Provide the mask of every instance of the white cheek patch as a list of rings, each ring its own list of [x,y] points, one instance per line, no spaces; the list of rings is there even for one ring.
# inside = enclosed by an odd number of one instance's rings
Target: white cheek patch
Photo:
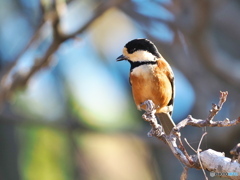
[[[130,60],[133,61],[155,61],[155,57],[156,58],[153,54],[148,52],[149,51],[138,50],[140,51],[136,51],[132,54],[128,54]]]
[[[135,61],[155,61],[156,57],[151,53],[147,51],[140,50],[136,51],[135,52],[131,54],[127,53],[126,49],[123,50],[123,55],[127,57],[128,57],[128,59],[134,62]]]

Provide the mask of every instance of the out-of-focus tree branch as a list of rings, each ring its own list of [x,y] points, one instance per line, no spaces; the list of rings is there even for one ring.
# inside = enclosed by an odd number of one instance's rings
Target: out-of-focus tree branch
[[[56,1],[51,8],[51,10],[45,11],[43,15],[45,17],[43,21],[40,25],[35,34],[30,41],[26,46],[19,54],[13,62],[7,69],[2,77],[0,84],[0,104],[2,105],[12,94],[16,89],[21,88],[26,86],[26,85],[33,75],[37,73],[41,69],[49,66],[52,60],[52,56],[62,43],[67,40],[73,38],[79,34],[80,34],[90,27],[91,24],[105,12],[109,9],[113,7],[117,6],[126,1],[127,0],[117,0],[113,1],[109,1],[101,4],[96,8],[94,16],[82,27],[75,32],[71,34],[64,34],[61,30],[60,23],[61,19],[58,6],[60,1]],[[35,59],[34,64],[28,72],[22,73],[18,71],[12,74],[10,73],[17,63],[21,55],[28,50],[31,45],[38,37],[41,30],[42,25],[46,23],[47,21],[51,22],[53,33],[53,38],[52,42],[44,55],[40,59]]]

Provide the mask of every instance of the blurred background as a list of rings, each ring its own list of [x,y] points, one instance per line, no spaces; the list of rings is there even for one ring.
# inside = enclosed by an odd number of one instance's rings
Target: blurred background
[[[195,118],[205,119],[212,104],[218,102],[220,90],[229,92],[228,100],[215,120],[236,119],[240,114],[240,53],[239,49],[240,39],[240,1],[236,0],[179,0],[45,0],[0,0],[0,127],[0,180],[147,180],[156,180],[179,179],[184,167],[172,154],[168,146],[154,138],[147,137],[147,133],[150,129],[150,125],[141,118],[142,112],[137,111],[132,98],[128,77],[130,65],[125,62],[116,62],[116,58],[121,55],[123,46],[129,41],[135,38],[147,38],[154,42],[163,56],[171,65],[175,74],[176,86],[176,94],[173,118],[176,123],[185,118],[190,114]],[[206,129],[208,133],[201,145],[202,150],[210,148],[227,154],[230,158],[229,151],[239,142],[240,136],[239,125],[233,127],[221,128],[205,128],[187,127],[182,130],[182,138],[187,138],[190,145],[196,149],[200,139]],[[204,176],[201,170],[189,169],[189,179],[202,180]],[[189,155],[195,153],[188,148]]]

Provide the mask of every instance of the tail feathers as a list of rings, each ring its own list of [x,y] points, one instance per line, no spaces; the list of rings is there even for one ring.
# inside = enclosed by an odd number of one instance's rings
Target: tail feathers
[[[166,135],[169,135],[171,131],[173,128],[174,127],[176,126],[174,122],[169,114],[170,113],[157,113],[154,115],[156,115],[158,122],[160,122]]]

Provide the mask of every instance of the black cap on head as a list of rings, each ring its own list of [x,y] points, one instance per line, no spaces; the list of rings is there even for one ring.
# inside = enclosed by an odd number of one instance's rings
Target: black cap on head
[[[151,53],[157,57],[160,58],[161,56],[156,47],[150,40],[146,39],[135,39],[131,41],[126,44],[125,47],[126,47],[129,54],[135,53],[134,52],[139,50],[143,50],[147,51]]]

